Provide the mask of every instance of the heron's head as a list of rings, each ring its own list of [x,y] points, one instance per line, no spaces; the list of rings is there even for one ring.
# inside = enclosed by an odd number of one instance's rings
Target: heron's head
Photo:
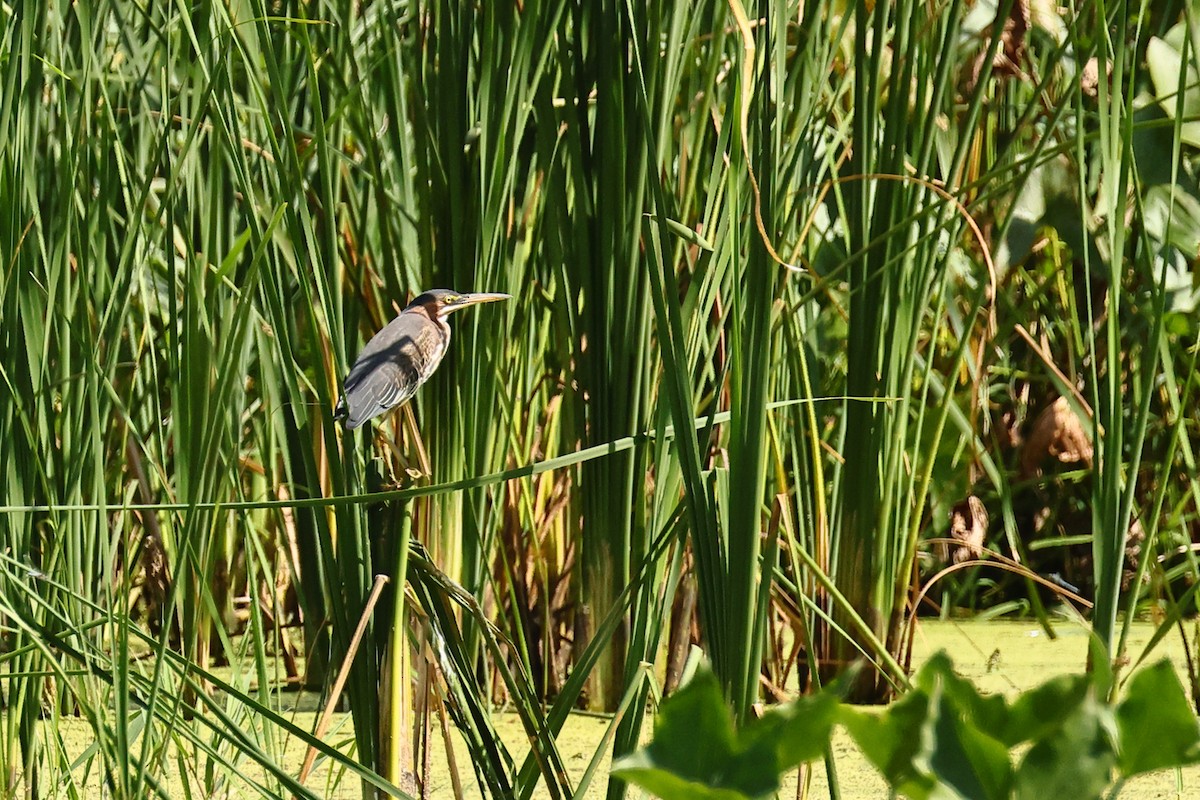
[[[445,289],[432,289],[424,292],[414,298],[405,310],[420,308],[432,316],[443,318],[456,311],[477,304],[510,299],[511,295],[500,293],[463,293]]]

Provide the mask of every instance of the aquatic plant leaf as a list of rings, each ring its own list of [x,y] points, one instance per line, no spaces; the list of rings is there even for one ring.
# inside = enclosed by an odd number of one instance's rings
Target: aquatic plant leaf
[[[839,719],[869,762],[879,771],[893,789],[914,800],[929,798],[936,785],[932,778],[917,768],[916,763],[922,755],[921,732],[929,713],[929,695],[922,689],[914,688],[880,714],[861,711],[850,707],[843,707]]]
[[[773,750],[778,771],[785,772],[805,762],[812,761],[822,757],[830,738],[832,727],[838,716],[839,699],[832,691],[827,691],[804,697],[770,710],[760,719],[750,724],[743,733],[742,746],[747,750],[760,744]]]
[[[995,738],[1007,729],[1010,713],[1008,704],[1002,695],[984,695],[970,681],[959,676],[954,670],[950,659],[945,652],[938,652],[927,661],[914,678],[915,683],[931,693],[938,687],[954,705],[961,714],[976,728]]]
[[[655,723],[653,741],[646,747],[615,762],[612,774],[650,791],[667,800],[678,798],[711,798],[725,800],[766,796],[777,790],[779,783],[773,746],[767,741],[753,741],[746,747],[738,747],[732,717],[716,677],[708,670],[701,670],[692,680],[663,703]]]
[[[879,716],[846,709],[842,720],[859,746],[896,792],[913,799],[952,798],[973,798],[1003,800],[1009,797],[1014,775],[1007,747],[991,733],[1006,728],[1007,708],[1003,698],[982,696],[974,686],[954,673],[950,660],[943,652],[933,656],[914,678],[914,689]]]
[[[1064,724],[1065,719],[1080,706],[1088,696],[1090,680],[1088,675],[1062,675],[1054,678],[1035,688],[1022,693],[1012,704],[1007,724],[1000,738],[1009,747],[1025,741],[1037,741],[1052,733]]]
[[[1010,220],[1003,238],[997,245],[995,260],[1003,275],[1011,265],[1026,261],[1041,236],[1041,229],[1045,226],[1058,228],[1066,219],[1074,222],[1079,212],[1079,205],[1075,198],[1077,194],[1077,178],[1069,158],[1059,156],[1031,170],[1020,191],[1014,199]],[[1071,237],[1082,240],[1082,236]]]
[[[1169,661],[1164,660],[1141,670],[1130,679],[1126,696],[1116,709],[1116,719],[1120,736],[1119,768],[1125,777],[1160,769],[1184,766],[1200,760],[1200,730],[1179,679]]]
[[[685,686],[664,702],[656,721],[653,741],[646,747],[615,762],[612,773],[663,798],[710,798],[717,800],[766,797],[778,791],[780,775],[803,762],[822,757],[828,744],[833,724],[838,720],[839,698],[831,689],[770,710],[739,732],[735,732],[732,716],[716,678],[709,670],[702,670]]]
[[[955,796],[985,800],[1004,800],[1008,799],[1013,779],[1013,771],[1007,747],[970,722],[968,707],[955,702],[941,685],[930,703],[931,720],[926,737],[927,758],[930,771],[939,786],[951,790]]]
[[[1090,800],[1101,797],[1111,778],[1116,761],[1113,743],[1115,727],[1111,708],[1098,701],[1094,692],[1088,692],[1083,702],[1062,720],[1056,730],[1049,731],[1034,743],[1023,759],[1016,773],[1015,792],[1016,800],[1043,800],[1049,797],[1071,798],[1075,800]]]
[[[613,769],[612,774],[638,786],[648,792],[666,800],[748,800],[748,796],[742,792],[734,789],[715,787],[703,781],[687,779],[668,769],[656,764],[648,749],[643,749],[618,760],[618,767]]]

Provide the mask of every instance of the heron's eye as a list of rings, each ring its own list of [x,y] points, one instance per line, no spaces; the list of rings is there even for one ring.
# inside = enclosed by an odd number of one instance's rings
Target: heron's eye
[[[445,298],[445,302],[453,304],[454,303],[458,303],[462,298],[458,295],[450,295]]]

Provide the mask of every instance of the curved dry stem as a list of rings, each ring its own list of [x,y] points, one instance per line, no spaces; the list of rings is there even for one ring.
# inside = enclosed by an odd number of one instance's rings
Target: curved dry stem
[[[973,566],[991,566],[1020,575],[1041,584],[1061,596],[1087,608],[1093,608],[1093,603],[1034,572],[1024,565],[997,552],[986,548],[980,548],[980,552],[990,555],[994,560],[974,559],[945,567],[929,579],[914,599],[912,606],[913,610],[918,607],[934,584],[942,578],[954,572]],[[960,544],[959,540],[948,538],[936,538],[928,540],[931,544],[941,543]],[[909,620],[909,637],[914,632],[917,618],[915,612]]]

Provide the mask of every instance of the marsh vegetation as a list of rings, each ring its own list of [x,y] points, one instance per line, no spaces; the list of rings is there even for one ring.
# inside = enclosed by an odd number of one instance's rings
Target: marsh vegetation
[[[1128,680],[1171,636],[1190,648],[1200,536],[1196,398],[1200,29],[1193,4],[1016,0],[778,3],[732,0],[509,3],[205,0],[189,3],[0,3],[0,504],[0,795],[83,797],[96,776],[112,798],[178,797],[171,774],[200,796],[421,795],[433,750],[449,760],[454,794],[573,797],[607,758],[636,751],[657,705],[704,656],[739,731],[766,705],[812,696],[834,680],[849,701],[880,704],[908,694],[916,619],[1021,616],[1051,637],[1064,617],[1090,626],[1097,645],[1070,667],[1108,675],[1096,703],[1121,703]],[[440,368],[401,411],[349,432],[332,419],[343,378],[361,346],[421,289],[506,292],[513,300],[454,320],[454,343]],[[574,710],[613,714],[585,767],[564,759],[555,739]],[[316,693],[324,710],[339,684],[342,728],[292,716],[280,688]],[[516,716],[530,748],[517,751],[496,731],[499,708]],[[332,782],[319,787],[296,761],[297,743]],[[1200,673],[1190,649],[1179,671],[1194,694]],[[91,738],[82,751],[65,740],[77,718]],[[1154,624],[1148,639],[1128,638],[1135,618]]]

